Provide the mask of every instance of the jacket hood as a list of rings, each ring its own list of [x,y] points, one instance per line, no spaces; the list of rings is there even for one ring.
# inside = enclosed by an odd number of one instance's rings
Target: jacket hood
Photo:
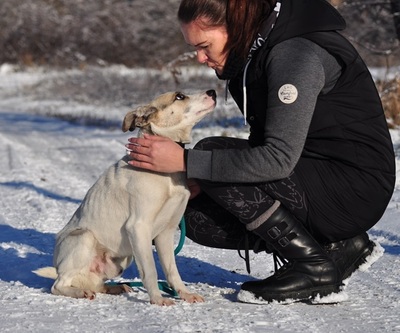
[[[264,21],[250,51],[249,56],[264,45],[263,50],[268,49],[277,44],[283,41],[294,37],[298,37],[309,33],[341,30],[345,29],[346,25],[345,21],[336,9],[325,0],[278,0],[274,9],[274,12],[269,15]],[[248,61],[239,59],[233,52],[230,52],[227,59],[223,73],[220,76],[217,72],[217,78],[224,80],[231,79],[242,71]]]
[[[266,38],[256,49],[262,53],[266,52],[275,45],[283,41],[291,38],[298,37],[310,33],[343,30],[346,26],[345,20],[342,17],[326,0],[278,0],[275,10],[277,10],[278,15],[272,26],[272,30],[268,31]],[[252,60],[251,56],[243,67],[243,108],[244,122],[246,125],[247,109],[247,70]],[[229,79],[231,75],[222,75],[219,79]],[[241,63],[235,67],[236,73],[242,65]],[[257,67],[261,59],[255,61]],[[227,64],[225,66],[231,68],[233,64]],[[226,72],[225,68],[223,74]]]
[[[295,37],[314,32],[341,30],[345,29],[346,25],[345,21],[343,18],[333,6],[329,4],[327,0],[281,0],[281,8],[279,16],[275,25],[267,41],[268,46],[272,46],[284,40]]]

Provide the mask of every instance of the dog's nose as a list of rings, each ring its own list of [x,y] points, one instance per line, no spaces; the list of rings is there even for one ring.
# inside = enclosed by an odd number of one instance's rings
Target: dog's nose
[[[207,93],[206,94],[211,97],[212,97],[215,102],[216,98],[216,91],[214,90],[209,90],[205,92]]]

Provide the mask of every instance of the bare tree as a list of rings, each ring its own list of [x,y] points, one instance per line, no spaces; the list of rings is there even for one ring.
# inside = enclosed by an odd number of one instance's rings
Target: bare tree
[[[397,37],[400,41],[400,1],[398,0],[392,0],[391,3],[392,12],[393,16],[394,23],[397,36]]]
[[[180,0],[73,0],[37,0],[33,1],[19,0],[0,0],[0,62],[70,66],[90,64],[124,64],[128,66],[161,67],[188,51],[179,30],[176,15]],[[338,9],[346,19],[349,27],[343,32],[354,43],[369,65],[385,65],[388,60],[392,64],[400,64],[399,38],[400,32],[399,14],[400,0],[330,0]]]
[[[344,17],[347,23],[347,27],[344,33],[353,43],[358,49],[368,64],[372,66],[385,66],[400,65],[400,42],[398,38],[397,23],[399,18],[396,11],[400,4],[400,0],[365,0],[359,1],[355,0],[351,1],[333,0],[337,4],[337,8]]]

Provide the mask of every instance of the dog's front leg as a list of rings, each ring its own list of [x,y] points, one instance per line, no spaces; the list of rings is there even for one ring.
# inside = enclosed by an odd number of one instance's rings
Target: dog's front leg
[[[162,305],[160,306],[169,305],[173,305],[175,302],[171,299],[162,297],[161,293],[158,286],[157,273],[152,248],[152,238],[146,224],[142,227],[131,227],[129,231],[130,236],[135,258],[135,261],[144,286],[149,294],[151,304]]]
[[[167,279],[167,281],[171,287],[177,291],[181,299],[182,299],[190,303],[204,302],[204,298],[196,293],[192,293],[187,289],[182,280],[177,267],[174,254],[174,238],[175,228],[171,228],[164,231],[159,235],[155,239],[155,243],[157,251],[162,267]]]

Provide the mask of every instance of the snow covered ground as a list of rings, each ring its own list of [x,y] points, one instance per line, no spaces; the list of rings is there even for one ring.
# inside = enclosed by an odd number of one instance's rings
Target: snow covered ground
[[[251,278],[264,278],[273,271],[272,258],[266,254],[251,255],[252,277],[247,274],[243,260],[233,251],[204,248],[187,240],[176,259],[183,279],[191,289],[203,295],[207,302],[192,305],[179,301],[172,307],[160,307],[149,305],[146,291],[139,289],[121,296],[99,295],[93,301],[73,299],[50,294],[51,280],[38,277],[31,272],[40,267],[51,265],[55,235],[68,221],[87,191],[104,169],[121,157],[125,152],[124,145],[130,134],[124,134],[117,128],[124,114],[133,104],[146,102],[159,93],[184,87],[204,89],[216,88],[220,96],[218,107],[213,115],[204,120],[204,125],[194,130],[194,142],[203,136],[224,134],[245,136],[245,128],[239,126],[229,128],[213,126],[228,116],[224,124],[238,124],[232,101],[222,102],[223,86],[207,73],[195,71],[185,75],[178,84],[165,73],[157,72],[150,74],[141,70],[130,70],[120,67],[61,72],[32,69],[28,71],[16,71],[11,67],[2,65],[0,71],[0,332],[136,332],[145,333],[168,332],[372,332],[400,332],[400,183],[398,179],[395,192],[383,218],[369,233],[371,238],[381,244],[385,251],[382,257],[369,269],[355,273],[345,291],[340,295],[341,302],[334,304],[312,304],[306,303],[255,305],[239,303],[235,299],[241,283]],[[400,131],[391,131],[397,154],[397,176],[400,177]],[[133,266],[123,276],[130,279],[139,275]],[[196,76],[202,76],[201,80],[192,80]]]

